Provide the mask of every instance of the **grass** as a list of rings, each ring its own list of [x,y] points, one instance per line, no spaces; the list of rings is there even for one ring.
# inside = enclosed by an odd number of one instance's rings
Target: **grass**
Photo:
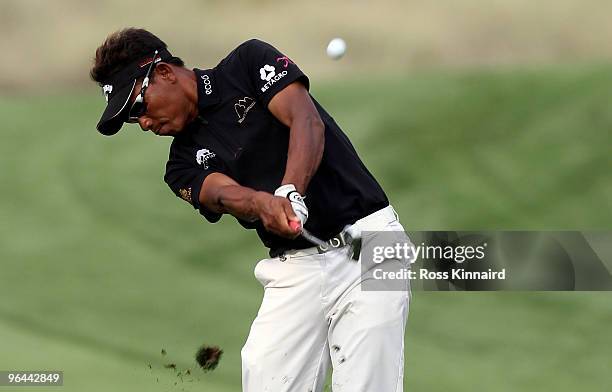
[[[102,103],[99,96],[0,97],[0,114],[4,120],[2,144],[0,254],[2,265],[0,276],[0,369],[50,369],[65,370],[65,391],[233,391],[240,390],[240,350],[263,294],[251,271],[265,252],[259,245],[255,233],[244,231],[229,217],[212,227],[170,192],[161,179],[169,140],[142,135],[133,127],[110,139],[97,135],[93,129]],[[612,222],[609,140],[612,71],[605,66],[577,69],[555,68],[514,71],[423,73],[392,79],[350,79],[313,87],[313,92],[351,137],[366,164],[382,182],[407,229],[610,229]],[[608,328],[612,319],[609,293],[418,293],[414,295],[406,340],[406,390],[583,391],[610,390],[611,340]],[[191,383],[178,383],[172,371],[161,367],[169,361],[181,368],[191,367],[196,349],[203,343],[220,345],[225,351],[219,368]]]

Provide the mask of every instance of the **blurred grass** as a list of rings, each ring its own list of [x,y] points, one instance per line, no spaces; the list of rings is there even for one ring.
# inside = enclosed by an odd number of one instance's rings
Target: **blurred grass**
[[[252,232],[243,231],[229,217],[212,227],[167,189],[162,178],[169,140],[140,134],[138,128],[128,127],[118,137],[104,138],[93,130],[102,104],[99,96],[81,95],[0,98],[0,114],[3,118],[1,215],[0,236],[0,369],[64,369],[66,391],[165,391],[170,390],[237,391],[240,384],[240,350],[261,299],[261,289],[252,275],[254,264],[266,255]],[[408,230],[453,228],[458,229],[609,229],[612,225],[612,199],[610,143],[612,68],[598,67],[420,73],[398,78],[369,77],[313,85],[313,92],[347,132],[370,169],[383,184]],[[415,293],[407,335],[406,390],[599,391],[610,389],[610,297],[608,293],[425,293]],[[161,364],[172,361],[182,368],[190,366],[197,347],[202,343],[217,344],[226,349],[220,367],[193,384],[172,385],[178,379]],[[167,358],[160,355],[161,347],[168,351]]]

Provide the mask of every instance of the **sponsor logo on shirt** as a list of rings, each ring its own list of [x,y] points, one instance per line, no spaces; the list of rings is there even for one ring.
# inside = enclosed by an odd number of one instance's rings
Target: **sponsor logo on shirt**
[[[206,95],[208,95],[212,94],[212,87],[210,79],[211,78],[207,75],[202,75],[201,78],[203,82],[204,90]]]
[[[276,60],[276,62],[280,62],[282,61],[284,62],[283,65],[284,68],[287,68],[289,64],[295,64],[294,62],[290,60],[287,56],[281,56],[283,57],[278,57]]]
[[[276,74],[275,67],[267,64],[260,69],[260,76],[262,80],[267,81],[261,88],[261,92],[265,92],[275,83],[287,75],[287,71],[285,70]]]
[[[215,153],[207,149],[201,149],[197,151],[196,156],[196,161],[198,165],[202,165],[204,170],[209,168],[208,164],[208,160],[215,157],[216,155]]]
[[[183,188],[179,189],[179,196],[184,200],[190,203],[191,204],[192,203],[191,194],[192,193],[191,188]]]
[[[235,111],[238,117],[238,123],[242,123],[246,117],[249,111],[255,104],[255,100],[250,97],[245,97],[239,100],[234,104]]]
[[[266,64],[259,70],[261,80],[268,81],[274,77],[275,75],[275,67],[270,65]]]

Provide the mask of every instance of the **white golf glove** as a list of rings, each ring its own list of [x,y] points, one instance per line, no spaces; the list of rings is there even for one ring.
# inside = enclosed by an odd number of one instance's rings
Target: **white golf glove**
[[[293,184],[287,184],[281,186],[275,190],[274,195],[287,198],[290,202],[293,209],[298,218],[300,219],[302,228],[304,226],[307,220],[308,216],[308,209],[305,204],[303,196],[300,195]]]

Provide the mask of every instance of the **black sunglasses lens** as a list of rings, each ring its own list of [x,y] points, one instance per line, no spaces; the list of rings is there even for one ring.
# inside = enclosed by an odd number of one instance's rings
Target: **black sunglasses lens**
[[[126,121],[133,123],[138,122],[139,117],[145,115],[147,108],[146,103],[144,100],[144,96],[149,82],[149,78],[154,67],[158,51],[156,50],[150,64],[142,84],[140,92],[135,101],[131,107],[128,114],[128,120]]]
[[[131,108],[129,113],[129,117],[132,118],[137,118],[143,116],[146,111],[146,106],[144,102],[135,102]]]

